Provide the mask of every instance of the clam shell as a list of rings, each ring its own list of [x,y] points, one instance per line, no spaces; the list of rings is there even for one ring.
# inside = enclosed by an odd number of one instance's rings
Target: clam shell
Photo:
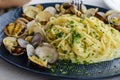
[[[23,11],[24,15],[30,18],[34,19],[37,14],[41,11],[40,9],[34,6],[29,6],[25,5],[24,7],[23,5]]]
[[[35,50],[33,46],[31,44],[27,44],[26,49],[28,58],[29,57],[31,56],[34,55],[34,50]]]
[[[39,4],[37,4],[36,7],[41,11],[43,11],[43,6]]]
[[[48,66],[47,61],[44,61],[34,54],[35,52],[34,53],[35,50],[33,46],[29,44],[28,44],[26,48],[27,52],[28,59],[34,64],[38,67],[46,67],[47,69]]]
[[[87,10],[84,14],[84,16],[89,17],[94,16],[98,10],[98,8],[94,9],[95,8],[91,8]]]
[[[71,13],[70,6],[71,8],[71,4],[69,3],[62,3],[64,4],[60,5],[60,13],[65,14]]]
[[[3,43],[7,49],[11,52],[11,48],[14,46],[18,46],[17,39],[13,37],[7,37],[3,39]]]
[[[102,21],[104,21],[105,23],[106,19],[105,13],[101,12],[96,12],[95,17],[96,17]]]
[[[6,48],[12,55],[16,55],[17,56],[25,53],[26,52],[25,48],[23,48],[19,46],[18,47],[17,39],[13,37],[7,37],[3,39],[3,42]]]
[[[40,12],[38,12],[40,13],[36,15],[36,20],[40,22],[42,21],[46,21],[46,22],[50,20],[50,17],[52,17],[51,13],[50,13],[46,11],[42,12],[44,11]]]
[[[44,28],[47,28],[45,26],[41,27],[43,26],[38,26],[34,27],[34,33],[37,34],[35,33],[40,33],[43,41],[45,40],[45,35]]]
[[[57,12],[55,8],[53,7],[48,7],[44,9],[44,11],[48,12],[53,15],[51,16],[54,16]]]
[[[27,28],[28,29],[32,26],[34,25],[35,21],[36,20],[33,20],[29,22],[28,21]]]
[[[37,46],[41,45],[44,39],[43,38],[40,33],[36,33],[33,37],[32,41],[32,45],[36,47]]]
[[[11,23],[7,25],[4,29],[5,34],[8,36],[16,37],[16,38],[20,37],[24,35],[26,31],[26,24],[22,22],[17,23],[19,22],[17,22],[13,22],[15,23]]]
[[[47,60],[49,63],[53,63],[56,62],[57,58],[58,60],[58,53],[55,48],[53,48],[47,45],[43,45],[43,46],[40,47],[40,46],[35,49],[35,53],[39,58],[43,60]]]
[[[33,36],[28,36],[24,39],[28,42],[31,43],[32,41]]]
[[[18,56],[24,54],[26,51],[26,49],[19,46],[13,46],[11,49],[11,54],[14,55]]]
[[[20,17],[22,18],[19,18],[14,22],[18,23],[22,23],[22,21],[25,25],[26,24],[29,22],[27,19]]]
[[[59,13],[60,11],[60,4],[55,4],[55,8]]]
[[[35,20],[30,21],[27,25],[27,31],[28,35],[31,35],[33,32],[35,25]]]
[[[110,10],[106,12],[105,15],[106,17],[113,13],[118,13],[119,11],[114,10]]]
[[[120,30],[120,12],[115,12],[117,13],[113,12],[115,13],[110,14],[107,18],[108,23],[110,23],[112,27],[113,27],[118,30]]]
[[[20,47],[25,48],[26,48],[27,44],[28,44],[30,43],[25,40],[20,38],[18,39],[17,40],[17,41],[20,46]]]
[[[82,1],[80,5],[80,11],[84,14],[87,10],[87,8],[83,3]]]

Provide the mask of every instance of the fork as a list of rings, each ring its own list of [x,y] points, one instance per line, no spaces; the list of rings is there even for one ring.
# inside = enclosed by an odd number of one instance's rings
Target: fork
[[[83,2],[83,0],[71,0],[73,5],[75,5],[76,6],[79,11],[80,9],[80,7]]]

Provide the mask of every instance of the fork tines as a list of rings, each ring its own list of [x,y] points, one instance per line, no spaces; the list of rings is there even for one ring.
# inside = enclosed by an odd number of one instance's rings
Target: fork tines
[[[79,10],[80,10],[80,6],[82,2],[82,0],[72,0],[72,4],[74,4],[78,9]]]

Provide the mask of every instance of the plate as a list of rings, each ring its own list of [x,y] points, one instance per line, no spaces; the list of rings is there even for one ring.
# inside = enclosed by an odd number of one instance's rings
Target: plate
[[[120,0],[104,0],[105,4],[111,9],[120,11]]]
[[[93,79],[91,80],[95,79],[106,78],[120,75],[120,59],[116,59],[111,61],[109,61],[98,63],[86,65],[79,64],[81,65],[71,63],[68,61],[58,61],[56,64],[56,66],[54,70],[45,69],[41,69],[36,67],[29,63],[28,64],[28,60],[26,54],[19,56],[14,56],[9,53],[5,48],[3,44],[1,42],[0,53],[0,57],[6,61],[20,68],[37,73],[41,75],[44,75],[49,77],[67,79]],[[4,39],[4,34],[3,30],[4,26],[5,26],[11,22],[12,22],[17,19],[17,18],[21,16],[22,10],[21,8],[16,8],[18,9],[15,9],[1,16],[0,17],[0,41],[2,42],[3,37]],[[45,7],[49,6],[53,6],[57,3],[48,3],[44,4],[41,4]],[[99,11],[106,12],[107,10],[103,8],[98,7],[99,9]],[[85,5],[89,8],[95,8],[95,6]]]

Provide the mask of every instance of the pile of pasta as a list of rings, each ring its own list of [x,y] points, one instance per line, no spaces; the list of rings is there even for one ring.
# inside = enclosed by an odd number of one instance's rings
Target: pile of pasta
[[[118,31],[106,24],[102,21],[101,22],[98,18],[94,17],[86,18],[88,17],[82,18],[78,17],[74,15],[67,14],[61,16],[51,17],[49,22],[48,22],[46,31],[45,31],[47,39],[47,42],[51,44],[56,48],[59,53],[59,59],[64,60],[69,60],[73,62],[71,63],[78,63],[83,64],[87,62],[88,63],[93,63],[110,60],[120,57],[120,35],[119,31]]]

